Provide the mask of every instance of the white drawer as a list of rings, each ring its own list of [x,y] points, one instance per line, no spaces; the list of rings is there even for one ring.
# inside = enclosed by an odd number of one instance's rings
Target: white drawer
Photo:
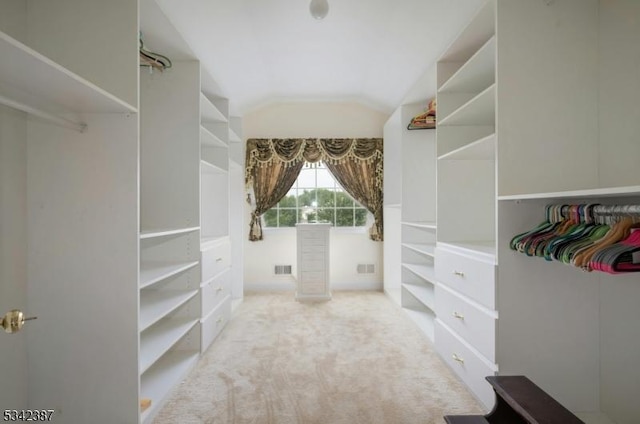
[[[201,291],[202,313],[202,317],[206,316],[230,294],[231,284],[230,277],[231,273],[229,267],[220,274],[206,282],[202,286]]]
[[[326,266],[324,260],[305,260],[307,261],[303,261],[300,265],[300,268],[302,272],[307,271],[324,271]]]
[[[211,244],[201,251],[201,281],[203,282],[212,278],[231,265],[230,244],[228,238],[215,243]]]
[[[435,267],[436,279],[440,282],[465,295],[475,300],[489,309],[495,309],[495,265],[490,263],[479,260],[441,248],[436,248],[435,255]]]
[[[439,285],[435,288],[436,302],[436,313],[439,319],[446,324],[471,345],[475,348],[491,362],[495,362],[495,346],[496,318],[481,310],[454,294],[446,288]]]
[[[307,283],[307,282],[314,283],[324,283],[325,281],[325,275],[324,271],[302,271],[301,274],[301,278],[302,282]]]
[[[301,294],[306,295],[317,295],[324,294],[326,290],[326,287],[324,283],[310,283],[306,282],[300,285],[301,293]]]
[[[303,240],[309,241],[314,240],[319,240],[324,241],[325,239],[326,234],[324,231],[316,229],[311,229],[301,230],[299,229],[297,235]]]
[[[494,364],[490,364],[472,352],[472,351],[466,344],[445,327],[439,319],[435,320],[435,341],[436,349],[443,359],[449,366],[464,382],[475,395],[484,405],[487,409],[491,409],[495,402],[495,396],[492,388],[484,377],[496,374],[497,368]]]
[[[301,256],[301,260],[304,262],[315,262],[319,261],[323,263],[324,263],[325,257],[324,253],[312,252],[310,253],[302,251]]]
[[[204,352],[211,344],[219,334],[229,320],[231,315],[231,298],[229,296],[205,318],[201,322],[201,352]]]
[[[304,254],[318,254],[322,255],[325,253],[326,249],[324,244],[316,243],[304,243],[301,248],[301,252]]]

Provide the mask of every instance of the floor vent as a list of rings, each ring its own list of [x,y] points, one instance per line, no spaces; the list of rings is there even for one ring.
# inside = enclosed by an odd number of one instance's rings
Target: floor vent
[[[274,270],[275,275],[291,275],[292,273],[292,265],[275,265]]]
[[[371,274],[375,273],[375,268],[374,264],[358,264],[357,267],[357,273],[360,274]]]

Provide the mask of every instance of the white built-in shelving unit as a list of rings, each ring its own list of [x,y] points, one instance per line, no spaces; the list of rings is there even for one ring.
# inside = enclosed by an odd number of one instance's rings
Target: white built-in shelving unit
[[[61,422],[136,422],[138,418],[138,206],[138,78],[136,65],[138,2],[69,1],[31,2],[27,3],[0,1],[0,147],[2,159],[0,184],[3,197],[1,209],[3,242],[9,237],[11,255],[9,261],[3,248],[2,268],[10,266],[10,273],[2,272],[2,297],[2,308],[19,308],[40,318],[18,335],[0,341],[3,358],[0,373],[13,383],[0,390],[1,405],[18,409],[46,405],[53,410],[53,420]],[[109,55],[109,66],[104,66],[104,51]]]
[[[632,325],[640,316],[633,304],[640,298],[640,287],[633,275],[609,275],[597,272],[585,273],[565,264],[543,261],[511,251],[508,244],[514,235],[530,230],[544,220],[544,207],[551,203],[638,204],[640,176],[628,157],[640,154],[640,148],[629,128],[639,129],[629,88],[637,85],[640,77],[631,71],[629,55],[614,55],[611,46],[632,48],[630,38],[620,37],[630,31],[640,37],[638,29],[620,21],[617,16],[640,16],[640,5],[630,2],[585,4],[577,0],[560,3],[489,0],[437,61],[438,126],[437,131],[437,195],[438,223],[435,256],[435,311],[435,345],[442,358],[489,410],[495,398],[484,377],[491,374],[525,374],[587,423],[632,423],[640,414],[639,407],[626,396],[639,379],[632,357],[640,354],[639,330]]]
[[[199,239],[201,230],[199,216],[200,139],[199,118],[199,63],[195,61],[181,62],[176,61],[170,72],[149,72],[143,69],[140,75],[141,86],[140,195],[141,220],[140,251],[140,310],[139,315],[140,351],[139,356],[140,398],[151,400],[151,406],[141,413],[141,422],[149,422],[176,385],[189,369],[184,364],[196,364],[184,358],[194,358],[200,351]]]
[[[402,307],[428,338],[433,341],[435,316],[434,294],[436,283],[434,265],[437,226],[435,201],[436,193],[436,165],[435,130],[408,130],[407,126],[412,117],[423,112],[429,100],[429,95],[425,93],[423,103],[402,105],[391,115],[384,128],[385,152],[385,205],[384,209],[385,229],[385,239],[384,254],[385,266],[384,289],[388,296]]]

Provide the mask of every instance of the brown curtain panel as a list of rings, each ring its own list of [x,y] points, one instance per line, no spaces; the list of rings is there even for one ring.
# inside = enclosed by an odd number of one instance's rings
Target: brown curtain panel
[[[248,190],[253,189],[255,200],[255,209],[252,214],[250,237],[251,241],[262,240],[261,215],[276,204],[289,191],[305,162],[324,161],[331,172],[346,191],[373,214],[375,221],[370,231],[370,239],[377,241],[383,241],[383,140],[378,138],[364,139],[249,139],[247,143],[245,181]]]

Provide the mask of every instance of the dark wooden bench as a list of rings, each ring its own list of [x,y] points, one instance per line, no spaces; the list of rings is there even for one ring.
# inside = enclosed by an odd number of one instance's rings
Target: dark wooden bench
[[[490,376],[485,378],[491,384],[496,395],[496,403],[492,411],[485,416],[477,415],[451,415],[443,417],[448,424],[575,424],[585,424],[573,414],[525,376]]]

